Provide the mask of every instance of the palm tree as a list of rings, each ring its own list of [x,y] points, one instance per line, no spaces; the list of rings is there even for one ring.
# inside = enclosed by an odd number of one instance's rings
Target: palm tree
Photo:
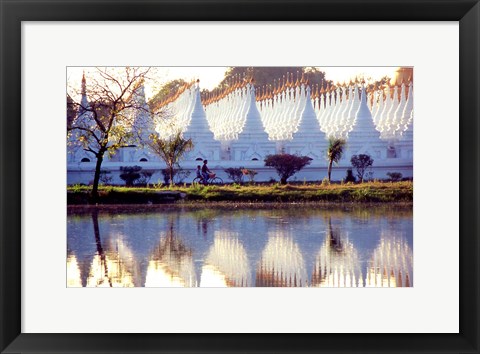
[[[194,145],[192,139],[184,139],[182,135],[181,131],[178,131],[167,139],[163,139],[158,136],[159,135],[153,134],[150,135],[148,145],[167,165],[170,179],[170,184],[173,184],[174,171],[174,167],[185,154],[193,149]]]
[[[328,161],[329,159],[328,173],[328,177],[329,183],[331,180],[331,171],[333,162],[338,163],[342,157],[344,151],[343,151],[346,144],[346,141],[342,139],[333,138],[329,138],[329,145],[327,153]]]

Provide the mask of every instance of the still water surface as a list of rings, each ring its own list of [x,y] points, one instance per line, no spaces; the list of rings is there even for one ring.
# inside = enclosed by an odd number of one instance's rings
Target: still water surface
[[[137,208],[81,211],[69,208],[67,232],[67,287],[268,287],[409,287],[413,286],[413,222],[411,208],[369,207],[327,209],[319,207],[298,205],[289,207],[247,208],[184,208],[146,209],[141,211]]]

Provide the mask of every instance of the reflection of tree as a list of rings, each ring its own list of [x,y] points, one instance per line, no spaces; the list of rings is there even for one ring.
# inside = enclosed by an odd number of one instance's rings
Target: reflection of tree
[[[134,285],[132,271],[126,268],[133,268],[133,257],[128,249],[119,240],[112,251],[105,251],[105,250],[102,244],[98,220],[98,210],[95,210],[91,213],[96,247],[96,253],[94,256],[91,266],[87,283],[87,287],[133,287]],[[127,264],[122,258],[129,258],[130,261],[127,267]]]
[[[104,273],[104,277],[108,282],[109,286],[112,287],[112,282],[110,278],[108,276],[108,267],[106,259],[106,256],[101,243],[100,233],[98,221],[98,210],[95,209],[92,213],[92,219],[94,231],[95,241],[95,242],[97,250],[96,256],[97,254],[100,258],[101,268],[103,268]],[[103,283],[103,278],[102,281]]]
[[[380,243],[373,253],[368,265],[366,281],[366,286],[371,287],[409,287],[413,286],[413,251],[408,244],[404,236],[400,234],[394,234],[382,232]]]
[[[242,244],[238,239],[238,234],[225,231],[216,231],[214,241],[205,260],[205,263],[202,269],[201,286],[206,287],[246,287],[251,286],[250,268],[246,251]]]
[[[207,238],[208,232],[208,228],[211,221],[212,220],[207,218],[204,218],[197,220],[197,232],[202,234],[204,239],[206,240]]]
[[[349,240],[342,240],[341,235],[339,230],[333,228],[331,219],[329,217],[327,233],[324,244],[321,248],[316,260],[312,276],[312,285],[326,287],[354,287],[363,286],[359,257],[357,251]]]
[[[169,220],[169,228],[166,236],[162,238],[159,243],[154,249],[151,256],[148,267],[145,285],[147,287],[192,287],[196,286],[196,279],[193,262],[192,252],[175,233],[173,215]]]
[[[256,278],[256,286],[261,287],[301,287],[307,285],[307,277],[304,260],[299,247],[293,240],[294,239],[283,231],[269,232],[269,239],[264,250],[260,261],[257,267]]]

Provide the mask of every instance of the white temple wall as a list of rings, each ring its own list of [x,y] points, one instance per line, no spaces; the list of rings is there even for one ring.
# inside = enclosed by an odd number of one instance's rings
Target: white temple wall
[[[344,156],[349,162],[353,155],[365,154],[371,156],[375,160],[383,160],[388,159],[387,148],[387,143],[381,145],[373,146],[358,146],[360,145],[353,146],[349,146],[347,140],[347,144]]]
[[[275,143],[271,142],[239,142],[235,141],[231,143],[231,155],[234,161],[236,161],[240,163],[244,161],[249,161],[255,158],[262,161],[268,155],[276,153],[276,147]]]
[[[221,152],[220,144],[213,140],[210,144],[208,143],[197,144],[192,151],[185,154],[185,160],[191,161],[195,161],[200,158],[210,160],[220,160]]]
[[[208,166],[219,177],[223,179],[225,183],[233,183],[228,178],[224,170],[231,167],[236,168],[243,167],[249,169],[253,169],[259,173],[255,176],[255,181],[260,182],[266,182],[272,179],[280,181],[275,169],[264,166],[264,160],[258,161],[209,161]],[[413,178],[413,167],[410,160],[406,159],[388,159],[375,161],[372,167],[373,179],[388,179],[387,172],[400,172],[404,178]],[[91,184],[93,180],[95,165],[95,161],[88,163],[69,164],[67,171],[67,184],[71,185],[76,184]],[[327,172],[328,164],[326,160],[315,160],[308,166],[289,179],[289,181],[320,181],[327,176]],[[130,166],[141,166],[143,170],[151,170],[155,171],[150,180],[150,185],[164,182],[163,176],[160,170],[167,168],[163,162],[139,162],[134,164],[127,164]],[[120,167],[127,165],[123,163],[104,162],[102,165],[102,170],[111,171],[109,175],[113,180],[109,184],[122,185],[126,183],[120,179]],[[338,166],[334,164],[332,171],[332,181],[339,181],[344,179],[347,173],[347,169],[353,169],[355,176],[355,171],[352,167],[349,160],[342,159]],[[202,165],[201,161],[182,161],[180,165],[182,169],[190,171],[190,175],[183,181],[189,184],[196,176],[196,165]],[[247,182],[248,178],[243,179]]]
[[[327,153],[328,145],[326,142],[313,143],[297,141],[293,140],[285,145],[285,153],[296,155],[308,156],[314,159],[320,159],[324,160]]]
[[[409,143],[402,142],[395,144],[396,153],[398,158],[405,159],[413,160],[413,144]]]
[[[227,161],[232,160],[231,141],[227,141],[223,140],[225,141],[221,141],[220,160]]]

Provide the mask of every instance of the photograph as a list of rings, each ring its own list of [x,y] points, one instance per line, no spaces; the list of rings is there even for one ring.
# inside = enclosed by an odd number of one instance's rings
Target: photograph
[[[414,67],[234,67],[66,67],[67,225],[66,256],[66,287],[414,287],[413,237],[413,155]]]
[[[479,262],[480,60],[480,0],[344,1],[317,0],[257,1],[120,1],[0,1],[3,21],[0,30],[0,131],[1,139],[0,267],[1,293],[0,353],[224,353],[229,354],[314,353],[479,353]]]

